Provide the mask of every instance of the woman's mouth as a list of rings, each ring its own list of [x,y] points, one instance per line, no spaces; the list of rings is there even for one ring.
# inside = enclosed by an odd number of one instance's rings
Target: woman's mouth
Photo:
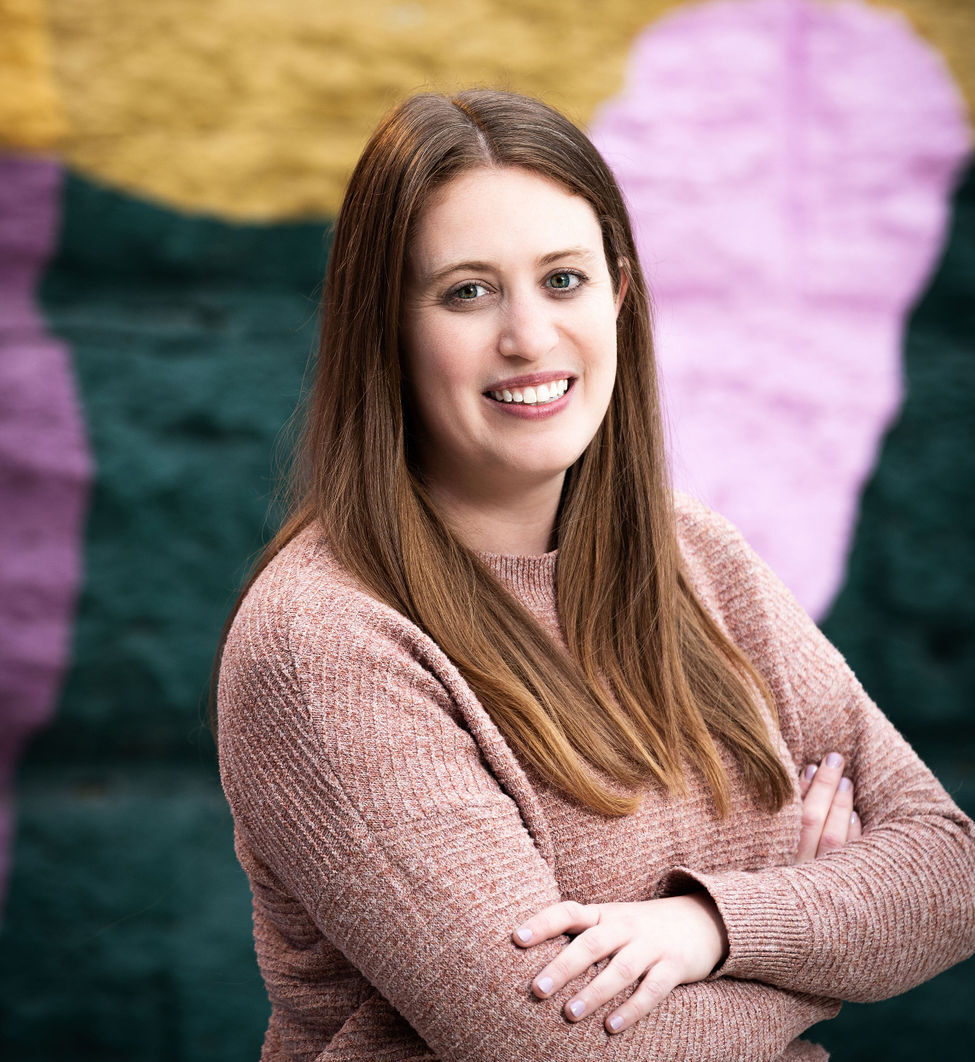
[[[491,391],[487,392],[488,396],[498,402],[507,404],[512,403],[532,406],[543,405],[555,401],[563,396],[569,388],[570,382],[568,378],[564,378],[536,385]]]

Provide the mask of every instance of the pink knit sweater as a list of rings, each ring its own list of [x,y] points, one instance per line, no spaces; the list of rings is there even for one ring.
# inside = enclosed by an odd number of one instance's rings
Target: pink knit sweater
[[[225,647],[219,689],[221,771],[235,820],[237,852],[253,886],[256,951],[273,1008],[263,1060],[496,1062],[822,1060],[826,1052],[795,1037],[839,1009],[838,1000],[875,1000],[903,991],[975,951],[974,828],[864,692],[843,660],[731,526],[695,503],[681,500],[677,525],[687,573],[703,603],[769,682],[779,708],[782,757],[792,773],[834,748],[846,756],[864,828],[863,839],[814,862],[792,867],[799,832],[800,800],[771,816],[748,800],[733,763],[728,765],[737,798],[731,815],[720,821],[695,781],[687,799],[670,799],[653,786],[635,815],[609,819],[575,805],[521,764],[444,653],[403,617],[363,593],[336,564],[312,527],[278,555],[247,595]],[[725,921],[731,946],[727,960],[709,981],[678,987],[656,1011],[621,1034],[609,1036],[602,1026],[608,1007],[572,1025],[560,1010],[579,982],[544,1002],[529,994],[529,981],[564,946],[565,938],[522,951],[510,942],[516,925],[560,898],[585,902],[638,901],[687,888],[691,878],[711,893]],[[555,554],[533,558],[491,557],[498,578],[557,636]]]

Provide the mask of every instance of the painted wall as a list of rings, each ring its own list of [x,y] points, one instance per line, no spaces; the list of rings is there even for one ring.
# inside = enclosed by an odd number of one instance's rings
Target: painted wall
[[[0,1054],[13,1059],[237,1059],[256,1056],[268,1010],[252,956],[246,882],[237,865],[204,717],[209,667],[223,618],[250,557],[273,523],[275,460],[315,337],[316,297],[341,188],[369,130],[389,104],[414,89],[491,83],[546,97],[585,125],[618,173],[631,205],[654,298],[677,481],[732,517],[824,626],[870,690],[970,813],[975,810],[975,299],[975,185],[970,162],[975,13],[963,0],[642,2],[390,3],[269,5],[258,0],[134,5],[117,0],[0,0],[0,874],[7,896],[0,938]],[[851,1008],[815,1034],[839,1059],[914,1058],[922,1045],[951,1058],[975,1035],[972,962],[891,1003]]]

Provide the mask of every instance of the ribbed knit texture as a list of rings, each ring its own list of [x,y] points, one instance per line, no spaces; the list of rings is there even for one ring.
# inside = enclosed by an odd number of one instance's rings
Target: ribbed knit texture
[[[359,1062],[551,1062],[823,1060],[823,1049],[795,1038],[814,1023],[837,1013],[839,999],[872,1000],[903,991],[975,951],[975,831],[913,752],[867,697],[842,659],[730,525],[694,502],[678,499],[678,529],[686,571],[701,600],[771,684],[781,720],[780,752],[791,773],[834,749],[845,754],[864,828],[864,839],[812,863],[792,867],[801,820],[798,796],[775,816],[756,808],[727,759],[734,795],[733,812],[721,821],[693,776],[687,799],[673,799],[652,786],[636,814],[614,820],[580,808],[522,766],[450,661],[414,626],[355,587],[310,527],[276,558],[248,593],[226,643],[219,688],[221,771],[236,823],[237,852],[253,888],[256,950],[273,1008],[262,1059]],[[572,1025],[560,1015],[579,981],[545,1002],[531,996],[528,983],[566,942],[563,938],[523,951],[510,942],[516,925],[560,898],[588,902],[637,901],[697,886],[708,889],[724,917],[731,945],[727,961],[708,982],[678,987],[656,1011],[620,1035],[609,1036],[601,1026],[609,1008]],[[558,631],[554,590],[557,556],[487,558],[498,576],[550,631]]]

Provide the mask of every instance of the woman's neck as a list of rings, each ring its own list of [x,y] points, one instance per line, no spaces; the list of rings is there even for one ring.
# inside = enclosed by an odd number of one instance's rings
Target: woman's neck
[[[479,552],[525,556],[541,555],[552,550],[555,521],[564,477],[560,477],[527,490],[521,489],[508,495],[480,495],[472,491],[445,490],[435,485],[428,486],[431,499],[442,518],[467,547]]]

